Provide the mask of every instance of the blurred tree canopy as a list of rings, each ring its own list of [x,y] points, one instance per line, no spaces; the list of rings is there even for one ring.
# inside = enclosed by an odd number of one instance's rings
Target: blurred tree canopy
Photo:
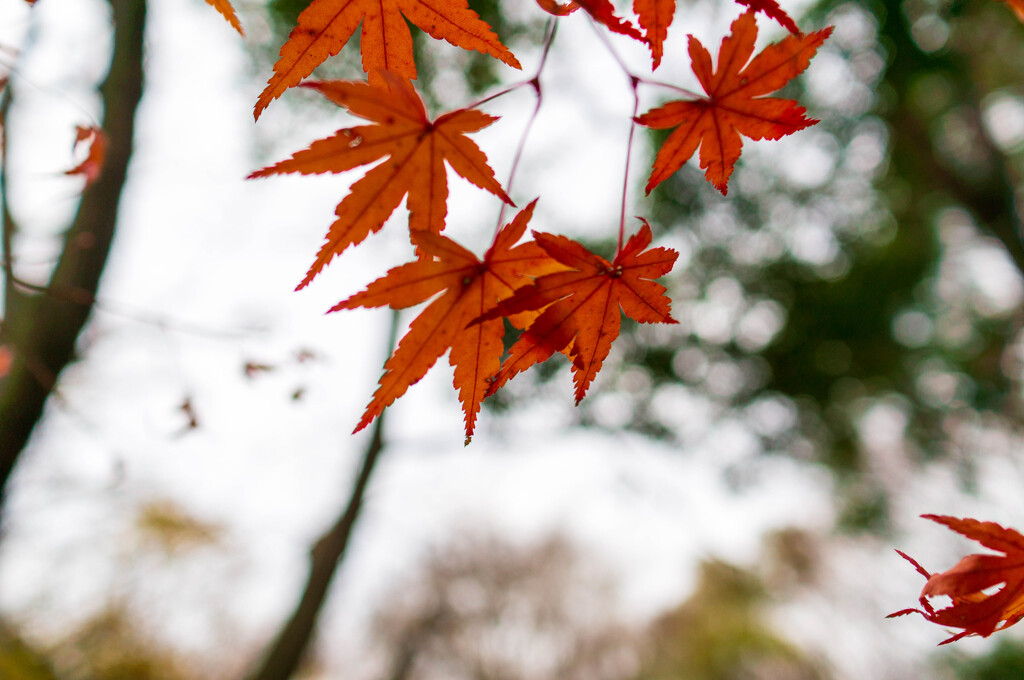
[[[745,149],[729,197],[718,196],[691,164],[654,192],[653,222],[684,243],[684,260],[669,284],[680,328],[675,332],[632,325],[622,373],[610,388],[625,396],[633,411],[627,425],[688,447],[724,423],[741,428],[759,454],[792,456],[828,467],[842,490],[840,521],[845,529],[883,531],[888,527],[888,485],[870,451],[881,418],[899,431],[898,443],[879,456],[907,456],[914,465],[943,458],[960,467],[966,490],[971,484],[971,432],[983,428],[1020,432],[1022,225],[1017,200],[1024,135],[1024,28],[1000,2],[917,0],[857,3],[828,0],[814,6],[805,22],[838,26],[807,76],[789,87],[821,123],[790,141]],[[678,413],[696,407],[710,416],[706,423],[681,422]],[[584,403],[581,421],[601,425],[601,417]],[[734,469],[736,482],[743,484],[750,471]]]

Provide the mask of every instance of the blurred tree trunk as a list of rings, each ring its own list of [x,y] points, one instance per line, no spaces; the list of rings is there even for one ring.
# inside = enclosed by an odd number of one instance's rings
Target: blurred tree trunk
[[[304,658],[321,611],[326,601],[329,587],[344,557],[349,540],[362,505],[362,499],[376,461],[383,447],[381,435],[382,416],[378,416],[372,438],[365,454],[359,475],[347,506],[334,525],[315,542],[310,551],[310,571],[307,582],[299,601],[288,620],[284,623],[267,650],[256,671],[248,676],[248,680],[288,680],[298,669]]]
[[[84,190],[76,217],[65,235],[64,246],[48,285],[41,289],[20,285],[15,278],[10,247],[16,227],[11,218],[6,190],[3,194],[3,236],[6,289],[3,325],[0,339],[13,350],[14,360],[9,374],[0,380],[0,492],[5,488],[16,462],[42,414],[47,399],[64,367],[74,359],[75,343],[90,314],[115,231],[118,209],[133,145],[135,112],[143,91],[143,44],[146,10],[145,0],[110,0],[114,33],[110,70],[100,89],[104,107],[103,128],[109,140],[101,176]],[[4,175],[8,163],[4,154]]]
[[[344,559],[349,541],[362,508],[364,496],[376,464],[383,449],[383,428],[386,412],[376,418],[370,440],[364,453],[358,474],[347,502],[334,524],[317,539],[310,550],[310,569],[306,585],[290,617],[284,622],[254,671],[247,676],[247,680],[287,680],[295,674],[304,659],[322,608],[326,602],[330,584]],[[398,329],[398,312],[392,312],[389,332],[388,357],[394,351]]]

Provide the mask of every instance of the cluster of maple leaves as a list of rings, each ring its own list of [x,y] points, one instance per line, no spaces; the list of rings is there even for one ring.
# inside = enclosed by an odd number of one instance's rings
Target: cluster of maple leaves
[[[518,70],[521,63],[464,0],[314,0],[300,15],[254,108],[255,118],[293,85],[308,86],[369,124],[342,129],[278,163],[250,174],[253,178],[285,173],[338,173],[383,160],[358,179],[338,205],[325,240],[298,288],[306,286],[335,258],[382,228],[404,198],[408,209],[408,229],[417,259],[391,270],[357,294],[337,304],[332,310],[388,306],[397,310],[429,301],[387,361],[377,390],[355,429],[361,430],[423,376],[447,350],[464,413],[466,442],[471,439],[482,401],[518,373],[561,352],[571,360],[577,403],[582,399],[618,337],[622,313],[642,323],[673,323],[666,289],[654,280],[670,271],[678,254],[667,248],[649,248],[654,234],[647,223],[628,240],[620,230],[618,251],[610,261],[566,237],[535,231],[532,239],[522,243],[536,200],[498,231],[489,250],[480,258],[442,234],[447,213],[447,168],[513,207],[482,150],[467,136],[498,120],[476,108],[458,109],[430,119],[411,81],[417,76],[407,20],[435,38],[491,56]],[[738,0],[749,8],[735,20],[719,51],[717,71],[704,45],[691,36],[688,51],[706,96],[670,102],[635,118],[635,123],[653,128],[674,128],[657,155],[647,187],[648,193],[682,166],[700,147],[700,161],[707,177],[723,194],[742,148],[741,135],[756,139],[776,139],[817,123],[793,100],[766,97],[803,71],[832,28],[804,34],[774,0]],[[619,15],[610,0],[577,0],[567,3],[538,0],[539,8],[558,18],[582,9],[599,25],[648,45],[656,69],[664,55],[663,45],[676,11],[675,0],[634,0],[637,25]],[[304,82],[321,62],[339,52],[361,24],[360,46],[366,81]],[[757,10],[782,23],[792,34],[753,57]],[[503,362],[505,319],[522,332]]]
[[[674,323],[664,287],[654,281],[672,269],[678,253],[666,248],[649,248],[654,234],[645,219],[639,232],[624,241],[621,224],[618,250],[611,262],[565,236],[533,231],[533,240],[521,242],[536,205],[536,198],[499,231],[482,259],[443,235],[447,194],[445,163],[465,179],[512,205],[481,150],[465,136],[497,120],[473,108],[455,110],[431,120],[410,81],[417,77],[406,18],[435,38],[490,55],[517,69],[521,64],[463,0],[313,0],[298,20],[255,107],[255,117],[293,85],[305,84],[372,125],[346,128],[279,163],[252,173],[251,178],[283,173],[343,172],[387,158],[355,183],[336,209],[337,218],[299,288],[306,286],[336,256],[380,229],[404,197],[409,211],[408,228],[417,259],[393,269],[330,310],[388,306],[400,310],[430,300],[386,363],[380,384],[355,430],[364,428],[448,352],[465,418],[466,443],[472,436],[481,401],[518,373],[560,352],[571,358],[577,404],[584,396],[619,333],[622,313],[642,323]],[[816,123],[796,101],[768,96],[803,71],[831,31],[831,26],[805,35],[774,0],[735,0],[749,9],[732,23],[731,33],[722,40],[715,68],[708,50],[691,35],[687,53],[706,96],[671,101],[633,119],[636,124],[672,131],[658,150],[646,188],[647,194],[683,166],[697,152],[706,177],[723,195],[742,150],[741,135],[755,140],[779,139]],[[1024,535],[991,522],[926,515],[1004,555],[969,555],[948,571],[932,575],[901,551],[927,580],[920,597],[921,608],[900,610],[890,616],[917,612],[933,623],[962,629],[942,644],[970,635],[987,636],[1024,618]],[[632,0],[638,26],[619,16],[610,0],[537,0],[538,7],[559,18],[581,9],[607,29],[647,44],[656,70],[664,55],[664,43],[676,12],[675,0]],[[344,46],[361,22],[362,62],[368,81],[301,83],[315,67]],[[757,11],[781,23],[791,34],[754,55]],[[523,331],[503,359],[504,319]],[[937,611],[928,599],[948,595],[953,604]],[[1024,21],[1024,0],[1006,1]]]
[[[467,135],[491,125],[497,118],[470,107],[430,118],[411,81],[417,74],[407,20],[437,39],[490,55],[519,70],[519,61],[464,0],[313,0],[301,14],[255,106],[256,119],[270,103],[296,84],[308,87],[370,124],[342,129],[281,162],[250,174],[251,178],[287,173],[340,173],[383,160],[356,182],[338,205],[325,240],[298,288],[306,287],[331,260],[380,229],[405,198],[415,259],[395,268],[330,310],[388,306],[399,310],[429,301],[385,364],[379,386],[355,430],[360,431],[423,376],[447,350],[465,417],[466,443],[471,439],[482,401],[518,373],[561,352],[571,359],[577,404],[582,399],[618,336],[622,313],[641,323],[674,323],[665,288],[654,280],[671,271],[678,253],[663,247],[649,248],[654,236],[648,221],[627,241],[620,230],[618,251],[610,261],[565,236],[534,231],[532,240],[522,241],[538,200],[533,200],[497,232],[482,259],[442,234],[447,212],[447,165],[463,178],[514,207],[489,165],[485,154]],[[793,100],[763,96],[779,90],[802,71],[831,32],[831,27],[805,34],[774,0],[735,0],[747,7],[722,41],[715,70],[708,50],[691,35],[687,51],[705,96],[671,101],[634,118],[636,125],[673,130],[657,152],[646,188],[648,194],[697,153],[707,178],[723,195],[742,148],[741,135],[755,140],[777,139],[817,123]],[[943,573],[931,574],[905,553],[897,551],[927,579],[919,597],[920,607],[895,611],[890,618],[916,612],[931,622],[960,630],[941,645],[972,635],[985,637],[1024,619],[1024,535],[991,522],[927,514],[923,516],[1003,554],[972,554]],[[655,70],[664,58],[664,43],[676,13],[675,0],[632,0],[637,25],[619,15],[610,0],[535,0],[539,8],[558,18],[583,9],[598,25],[648,45]],[[367,81],[303,82],[318,65],[341,50],[361,25],[361,58]],[[84,176],[87,186],[101,173],[106,140],[98,126],[78,127],[74,144],[86,147],[86,158],[67,174]],[[781,24],[791,35],[753,55],[758,11]],[[245,34],[229,0],[207,0],[241,34]],[[522,332],[505,355],[503,340],[506,320]],[[0,346],[0,376],[10,366],[11,352]],[[1024,0],[1004,0],[1023,22]],[[936,610],[928,598],[949,596],[951,605]]]

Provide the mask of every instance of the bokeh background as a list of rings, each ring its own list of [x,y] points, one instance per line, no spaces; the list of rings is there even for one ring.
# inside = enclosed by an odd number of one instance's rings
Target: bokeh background
[[[821,123],[779,142],[747,143],[725,198],[708,185],[693,161],[646,198],[642,187],[660,135],[639,131],[630,161],[627,212],[650,219],[658,244],[679,249],[681,259],[666,280],[678,327],[641,327],[629,322],[584,403],[573,408],[567,364],[556,359],[518,378],[489,403],[468,448],[446,360],[389,409],[377,433],[349,434],[375,387],[393,329],[388,311],[323,312],[411,254],[400,209],[381,233],[338,259],[306,290],[294,292],[355,173],[245,181],[244,176],[354,121],[310,92],[291,90],[254,124],[251,108],[304,1],[237,2],[245,39],[201,0],[0,0],[3,148],[4,297],[0,341],[16,359],[0,386],[0,454],[7,472],[0,518],[0,679],[285,680],[266,660],[303,610],[311,563],[344,548],[295,677],[308,679],[892,680],[1020,678],[1024,649],[1017,629],[936,649],[946,632],[917,618],[883,618],[916,602],[922,578],[892,550],[898,547],[937,571],[975,547],[918,514],[971,516],[1021,528],[1024,257],[1019,199],[1024,143],[1024,28],[1005,4],[991,0],[784,3],[803,29],[836,28],[805,74],[785,88]],[[510,194],[520,206],[540,196],[533,227],[574,236],[610,256],[614,251],[633,99],[628,78],[583,12],[562,19],[541,79],[544,98]],[[414,33],[422,93],[434,113],[459,107],[535,73],[550,17],[529,1],[469,0],[523,63],[524,73]],[[699,90],[686,54],[686,35],[697,35],[713,52],[742,8],[724,0],[681,0],[657,80]],[[502,120],[475,136],[504,183],[536,100],[527,86],[485,105]],[[452,176],[448,234],[480,252],[491,238],[499,208],[496,199]],[[97,184],[63,174],[81,160],[74,127],[103,123],[115,151]],[[633,73],[652,76],[644,47],[612,35],[611,48]],[[319,77],[361,78],[355,42],[317,71]],[[354,523],[343,515],[368,453],[374,460]],[[670,89],[641,85],[641,111],[676,96]],[[762,16],[759,46],[786,35]],[[105,263],[90,259],[108,236],[112,244]]]

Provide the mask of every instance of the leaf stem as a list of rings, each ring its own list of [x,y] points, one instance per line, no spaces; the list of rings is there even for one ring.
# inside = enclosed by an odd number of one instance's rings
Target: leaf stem
[[[623,183],[618,241],[616,255],[621,252],[624,244],[627,194],[628,192],[632,150],[635,136],[636,122],[639,106],[638,80],[635,76],[631,76],[631,85],[634,102],[633,111],[630,119],[631,123],[628,138]]]
[[[540,61],[532,78],[518,85],[529,84],[533,89],[536,96],[536,103],[528,121],[525,126],[514,154],[505,188],[506,194],[510,194],[515,176],[525,148],[525,144],[543,103],[543,93],[540,81],[540,77],[546,64],[557,30],[557,21],[553,18],[548,21],[547,32]],[[495,232],[495,239],[500,230],[505,217],[507,204],[503,201],[499,210]]]
[[[232,328],[219,328],[172,317],[122,303],[116,303],[99,297],[84,287],[36,284],[22,279],[12,273],[12,267],[7,256],[3,254],[3,261],[0,265],[7,285],[11,291],[20,290],[43,294],[67,303],[83,306],[90,306],[96,311],[136,323],[182,334],[208,338],[230,340],[247,338],[265,332],[266,328],[257,326]],[[4,233],[3,237],[4,243],[10,238]]]
[[[641,84],[653,86],[673,90],[683,94],[693,99],[707,99],[707,95],[702,95],[691,90],[668,83],[661,81],[638,77],[638,82]]]
[[[597,26],[595,22],[591,20],[591,26],[600,40],[626,77],[628,78],[633,98],[633,109],[630,119],[630,130],[628,136],[622,192],[618,239],[617,254],[622,251],[625,239],[625,224],[627,200],[632,150],[634,142],[637,116],[640,102],[639,97],[639,84],[648,82],[632,72],[614,48],[608,38]]]
[[[485,104],[528,85],[536,88],[535,81],[537,81],[546,62],[555,33],[556,22],[552,20],[547,28],[547,33],[540,62],[537,70],[534,75],[529,79],[520,81],[506,87],[499,91],[465,106],[464,109],[476,109]]]

